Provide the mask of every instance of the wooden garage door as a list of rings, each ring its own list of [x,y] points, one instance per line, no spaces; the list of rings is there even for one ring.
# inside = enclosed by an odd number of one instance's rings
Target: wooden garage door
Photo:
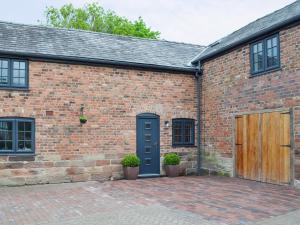
[[[265,113],[245,115],[236,117],[236,175],[242,178],[272,183],[285,184],[290,182],[290,154],[291,150],[290,139],[290,116],[289,112],[273,112],[269,113]]]

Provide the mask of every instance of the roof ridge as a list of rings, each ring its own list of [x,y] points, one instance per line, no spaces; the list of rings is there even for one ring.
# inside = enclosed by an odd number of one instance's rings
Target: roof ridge
[[[194,58],[191,63],[195,63],[199,60],[207,59],[223,52],[243,43],[248,42],[258,37],[277,30],[282,27],[293,23],[300,20],[300,14],[298,9],[300,8],[300,0],[297,0],[281,8],[267,14],[249,23],[229,34],[217,40],[220,44],[214,45],[215,41],[211,44],[203,51]]]
[[[216,41],[222,41],[222,39],[226,39],[225,38],[230,36],[230,35],[234,34],[239,31],[248,26],[271,15],[271,14],[275,14],[275,13],[284,9],[288,7],[291,7],[293,4],[298,3],[296,2],[300,0],[297,0],[281,8],[271,12],[251,22],[250,22],[238,29],[219,39]],[[208,45],[209,46],[215,42],[213,42]]]
[[[61,30],[75,32],[79,32],[96,34],[115,37],[120,37],[129,39],[133,39],[145,41],[160,42],[166,42],[174,44],[180,44],[194,46],[201,47],[205,47],[207,46],[196,44],[182,42],[172,41],[161,39],[150,39],[141,37],[129,36],[116,34],[112,34],[108,33],[100,32],[86,30],[71,28],[58,28],[45,25],[29,24],[20,23],[16,22],[12,22],[0,20],[0,23],[6,24],[19,25],[30,27],[34,27],[46,29]]]

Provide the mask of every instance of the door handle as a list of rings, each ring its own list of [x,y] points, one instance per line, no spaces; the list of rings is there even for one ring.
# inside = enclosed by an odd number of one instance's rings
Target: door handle
[[[291,147],[291,145],[279,145],[282,147]]]

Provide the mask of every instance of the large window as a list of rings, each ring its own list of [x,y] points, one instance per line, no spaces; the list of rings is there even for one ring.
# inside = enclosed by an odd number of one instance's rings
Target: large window
[[[34,153],[34,146],[35,142],[34,131],[35,127],[34,126],[34,119],[16,118],[0,118],[0,154],[30,154]]]
[[[0,58],[0,87],[19,88],[27,88],[28,86],[28,65],[27,61],[21,60]]]
[[[251,44],[251,72],[253,75],[257,74],[274,69],[279,68],[280,66],[280,56],[279,37],[277,33],[276,35],[274,35],[264,39]]]
[[[195,142],[195,123],[193,119],[173,119],[172,124],[172,145],[175,146],[194,146]]]

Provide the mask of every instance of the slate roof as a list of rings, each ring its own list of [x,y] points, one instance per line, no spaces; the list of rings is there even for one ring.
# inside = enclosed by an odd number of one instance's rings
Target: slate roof
[[[94,32],[68,29],[59,29],[42,26],[27,25],[21,24],[11,23],[0,21],[0,54],[9,54],[45,58],[82,61],[87,62],[102,63],[106,63],[114,65],[123,65],[147,67],[185,71],[195,71],[196,68],[190,64],[191,59],[195,57],[199,52],[203,50],[203,46],[159,40],[153,40],[124,36],[120,36]]]
[[[300,0],[299,0],[289,5],[263,17],[245,26],[240,29],[217,41],[211,44],[196,57],[192,61],[193,64],[201,60],[207,59],[239,45],[240,44],[247,42],[262,35],[266,34],[287,25],[300,20]]]

